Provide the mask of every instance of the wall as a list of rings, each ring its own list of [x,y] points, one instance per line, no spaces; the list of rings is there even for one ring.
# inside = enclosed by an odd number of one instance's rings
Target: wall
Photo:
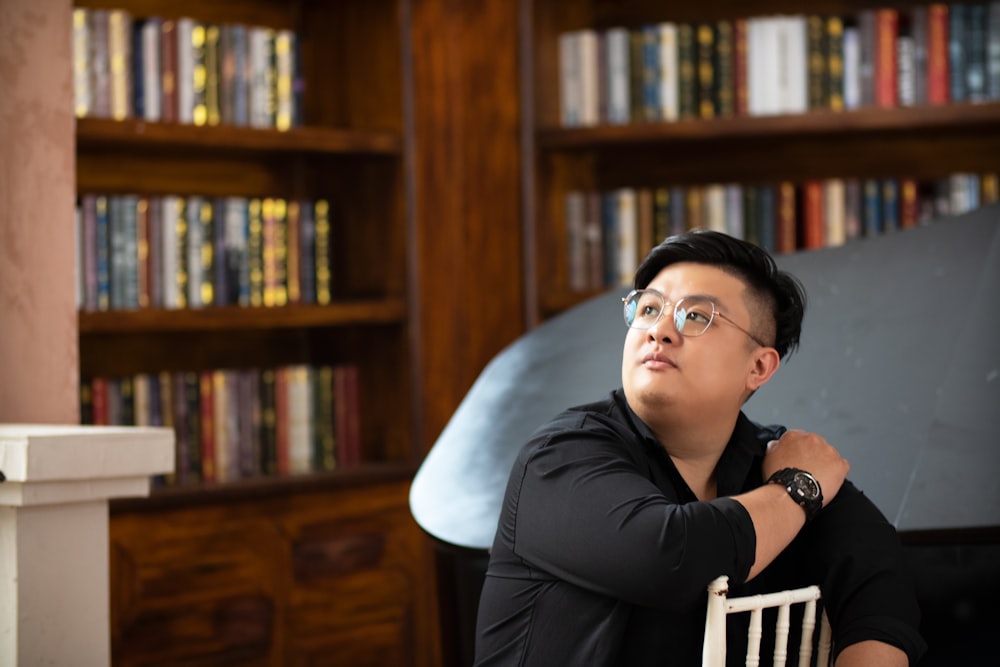
[[[75,288],[74,194],[75,190],[72,94],[70,0],[0,0],[0,422],[78,423],[78,354]]]

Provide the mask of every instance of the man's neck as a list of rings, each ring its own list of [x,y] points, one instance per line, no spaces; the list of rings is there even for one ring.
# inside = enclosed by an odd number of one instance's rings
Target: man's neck
[[[689,425],[685,428],[679,425],[674,428],[656,431],[660,442],[664,447],[678,471],[699,500],[705,501],[717,498],[716,469],[719,461],[732,435],[736,421],[735,417],[730,420],[706,420],[693,427]]]

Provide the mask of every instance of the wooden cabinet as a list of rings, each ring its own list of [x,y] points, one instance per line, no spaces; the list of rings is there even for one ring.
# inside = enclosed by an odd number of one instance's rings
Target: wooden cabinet
[[[126,666],[152,664],[430,666],[435,615],[429,604],[429,553],[419,532],[414,530],[406,502],[407,484],[360,478],[334,488],[317,480],[283,488],[277,485],[210,494],[194,503],[169,503],[162,499],[117,505],[110,528],[112,664]]]
[[[406,489],[422,453],[414,344],[413,181],[411,147],[412,103],[407,0],[201,2],[146,0],[79,0],[77,8],[120,8],[134,17],[191,18],[206,24],[238,24],[296,31],[304,86],[301,125],[286,130],[86,117],[76,120],[77,193],[302,199],[330,202],[332,298],[326,305],[303,303],[272,307],[218,306],[80,311],[79,320],[81,379],[150,373],[350,364],[358,368],[360,464],[300,475],[249,477],[227,482],[161,486],[148,499],[113,503],[111,521],[112,654],[115,665],[189,664],[294,665],[433,665],[438,650],[430,550],[409,514]]]
[[[560,108],[559,40],[562,33],[589,28],[599,31],[618,26],[632,29],[655,22],[705,24],[773,14],[838,15],[849,19],[861,11],[889,5],[854,0],[805,3],[788,0],[769,0],[744,3],[721,0],[693,3],[660,3],[643,0],[525,0],[520,4],[527,28],[521,45],[526,77],[523,120],[528,127],[522,185],[529,198],[525,208],[527,310],[536,323],[592,295],[569,290],[565,198],[569,190],[610,190],[623,187],[648,188],[675,184],[684,186],[724,182],[746,183],[833,178],[889,178],[940,179],[957,172],[996,173],[1000,165],[1000,107],[999,101],[887,108],[866,107],[844,112],[820,110],[794,115],[749,116],[572,127],[561,127]],[[918,3],[891,3],[903,15]]]

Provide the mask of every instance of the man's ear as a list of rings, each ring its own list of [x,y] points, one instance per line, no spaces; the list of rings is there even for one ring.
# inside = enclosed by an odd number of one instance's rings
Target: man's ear
[[[757,347],[753,353],[752,364],[747,380],[747,388],[750,392],[754,392],[760,387],[767,383],[780,366],[780,357],[775,349],[771,347]]]

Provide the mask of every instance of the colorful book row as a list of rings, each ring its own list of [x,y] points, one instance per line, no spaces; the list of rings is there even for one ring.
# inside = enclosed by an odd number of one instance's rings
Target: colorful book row
[[[328,304],[331,299],[331,240],[330,207],[327,200],[292,200],[268,198],[83,194],[77,208],[77,306],[86,312],[144,308],[193,308],[226,305],[280,307],[289,303]]]
[[[173,427],[176,438],[176,472],[161,481],[176,484],[211,483],[266,476],[280,476],[328,471],[336,467],[355,466],[362,462],[359,422],[358,369],[353,365],[321,366],[294,365],[265,369],[238,370],[224,369],[195,372],[164,372],[113,378],[95,377],[81,384],[81,420],[84,424],[155,426]]]
[[[212,126],[222,124],[284,130],[302,124],[302,93],[304,86],[300,70],[299,39],[292,30],[234,24],[204,23],[191,18],[134,18],[125,9],[77,9],[73,12],[74,103],[76,116],[121,119],[134,117],[148,121]]]
[[[763,16],[702,23],[661,22],[632,28],[586,29],[560,34],[559,67],[561,125],[568,127],[686,119],[804,113],[812,109],[851,110],[866,107],[890,107],[1000,100],[1000,2],[952,4],[937,3],[902,9],[889,8],[867,9],[848,16],[817,15]]]
[[[624,188],[601,192],[570,191],[565,198],[568,285],[571,291],[588,291],[630,284],[639,261],[657,243],[670,235],[693,229],[713,229],[753,242],[773,252],[782,253],[841,245],[855,239],[874,236],[927,223],[937,218],[963,213],[1000,200],[1000,178],[995,174],[954,174],[938,181],[922,182],[912,179],[830,179],[760,185],[724,184],[646,188]]]

